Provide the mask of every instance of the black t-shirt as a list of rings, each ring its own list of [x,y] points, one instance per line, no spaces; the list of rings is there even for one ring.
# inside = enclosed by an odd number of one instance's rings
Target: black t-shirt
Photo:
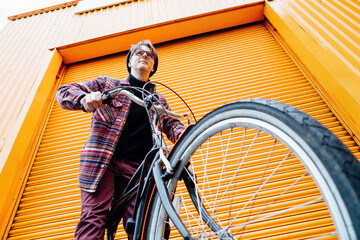
[[[144,107],[140,106],[136,103],[132,102],[127,119],[124,126],[123,130],[121,134],[116,148],[113,155],[113,158],[122,158],[137,162],[141,162],[144,158],[153,145],[152,139],[151,128],[148,116]],[[144,86],[145,82],[140,81],[130,74],[129,77],[129,82],[131,86],[139,87],[141,88]],[[142,93],[133,89],[133,94],[142,99]],[[147,84],[146,87],[147,91],[155,86],[152,84]]]

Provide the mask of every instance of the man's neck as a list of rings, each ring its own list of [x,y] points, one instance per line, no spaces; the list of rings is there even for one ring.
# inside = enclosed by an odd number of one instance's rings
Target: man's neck
[[[145,82],[147,82],[149,79],[149,74],[144,74],[137,72],[131,72],[131,73],[134,77],[140,81]]]

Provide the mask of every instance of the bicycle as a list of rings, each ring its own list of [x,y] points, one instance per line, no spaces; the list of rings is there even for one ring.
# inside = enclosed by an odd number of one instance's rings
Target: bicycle
[[[122,197],[112,205],[107,222],[107,239],[114,239],[116,230],[128,203],[136,201],[133,216],[127,223],[126,232],[134,234],[134,239],[169,239],[170,229],[175,227],[183,239],[334,239],[360,239],[360,163],[339,139],[318,121],[298,109],[276,101],[260,99],[241,100],[227,104],[209,113],[198,122],[189,125],[170,152],[157,128],[159,117],[164,114],[177,118],[185,118],[190,116],[172,113],[157,104],[156,98],[149,92],[142,100],[133,95],[127,88],[116,88],[103,94],[103,102],[123,94],[155,114],[155,118],[151,123],[155,144],[131,179]],[[287,224],[295,224],[295,229],[287,229]]]

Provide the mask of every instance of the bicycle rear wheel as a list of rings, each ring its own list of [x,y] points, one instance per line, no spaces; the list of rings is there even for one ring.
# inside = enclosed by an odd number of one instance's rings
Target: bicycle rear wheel
[[[214,233],[196,209],[183,182],[179,180],[183,173],[184,167],[190,160],[193,171],[196,175],[192,180],[196,187],[196,196],[204,206],[208,214],[222,230],[237,239],[360,239],[360,163],[337,137],[313,118],[294,108],[279,102],[260,99],[252,99],[228,104],[213,111],[200,120],[175,146],[169,158],[173,166],[181,158],[181,163],[173,178],[168,181],[167,186],[169,193],[180,196],[181,200],[180,216],[191,235],[195,239],[220,239],[221,232]],[[164,239],[165,229],[168,222],[166,214],[162,207],[159,196],[155,193],[152,199],[150,212],[146,230],[146,239]],[[170,239],[176,239],[176,229],[171,234]]]

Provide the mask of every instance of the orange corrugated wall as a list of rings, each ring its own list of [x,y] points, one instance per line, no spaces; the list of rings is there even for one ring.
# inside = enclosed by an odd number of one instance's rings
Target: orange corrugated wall
[[[324,95],[334,110],[344,123],[359,144],[360,134],[360,111],[354,111],[360,107],[360,1],[356,0],[332,1],[296,0],[275,0],[277,1],[266,1],[264,12],[265,16],[272,24],[281,36],[306,67],[314,78],[320,90]]]
[[[65,4],[58,5],[47,10],[41,10],[13,16],[9,22],[0,32],[0,101],[7,107],[0,107],[0,113],[3,117],[0,122],[0,151],[2,150],[5,144],[11,144],[13,136],[18,131],[16,121],[21,121],[25,111],[23,107],[32,91],[40,84],[39,73],[46,68],[46,58],[49,53],[49,49],[61,46],[119,33],[165,22],[223,9],[226,9],[260,1],[254,0],[228,1],[210,0],[184,0],[180,1],[158,0],[141,0],[139,1],[130,1],[120,4],[87,12],[80,15],[76,14],[76,1]],[[0,152],[0,158],[5,153]]]
[[[359,76],[360,76],[360,23],[360,2],[356,0],[338,1],[324,1],[298,0],[292,1],[282,0],[280,1],[276,1],[279,6],[284,9],[297,21],[299,25],[311,35],[317,42],[319,44],[339,58],[340,58],[344,65]]]
[[[334,132],[353,152],[359,159],[359,149],[294,62],[267,29],[264,23],[260,23],[202,35],[161,44],[157,46],[160,58],[159,68],[152,80],[160,81],[177,91],[187,102],[193,110],[196,116],[200,118],[213,109],[225,103],[238,99],[257,97],[272,99],[284,102],[303,110],[317,119]],[[89,131],[90,115],[80,112],[66,111],[61,109],[55,101],[32,168],[32,169],[8,238],[13,239],[71,239],[80,213],[80,197],[77,185],[79,158],[79,153],[87,137]],[[84,81],[102,75],[118,78],[126,77],[125,58],[126,52],[67,66],[67,70],[62,80],[61,84]],[[179,112],[186,111],[185,107],[173,95],[160,87],[157,89],[165,94],[173,110]],[[121,226],[117,239],[126,239]]]

